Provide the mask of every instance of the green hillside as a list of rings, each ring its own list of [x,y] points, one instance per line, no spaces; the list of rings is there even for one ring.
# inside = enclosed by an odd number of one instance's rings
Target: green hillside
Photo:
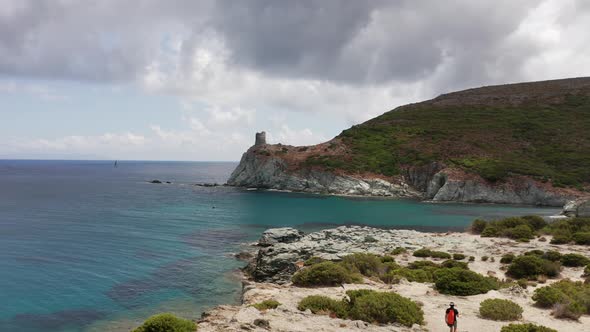
[[[422,165],[436,161],[474,173],[492,181],[498,181],[515,174],[531,176],[543,181],[552,181],[554,186],[572,186],[580,189],[590,183],[590,112],[589,79],[574,79],[575,84],[562,84],[568,80],[552,81],[476,89],[442,96],[427,102],[401,107],[342,132],[338,137],[346,146],[346,153],[308,157],[307,164],[346,171],[351,173],[368,172],[392,176],[401,174],[406,167]],[[561,83],[559,87],[552,87],[551,83]]]

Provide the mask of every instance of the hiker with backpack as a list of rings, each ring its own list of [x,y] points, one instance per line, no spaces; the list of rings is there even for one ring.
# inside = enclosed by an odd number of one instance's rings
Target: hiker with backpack
[[[458,310],[454,308],[454,304],[455,303],[451,302],[450,307],[446,309],[445,317],[445,321],[446,323],[450,328],[450,332],[457,332],[457,318],[459,314]]]

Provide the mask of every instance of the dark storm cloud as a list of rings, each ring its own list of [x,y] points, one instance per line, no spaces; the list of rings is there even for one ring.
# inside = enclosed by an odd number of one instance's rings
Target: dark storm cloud
[[[308,78],[348,84],[376,84],[393,81],[415,82],[431,75],[444,64],[455,63],[456,67],[440,84],[454,84],[458,82],[486,81],[486,68],[492,67],[498,73],[510,73],[537,50],[525,41],[506,50],[504,46],[507,39],[538,1],[500,1],[490,2],[460,1],[350,1],[343,0],[307,1],[149,1],[65,1],[15,0],[6,2],[0,12],[0,75],[66,79],[108,81],[137,79],[161,51],[162,45],[172,33],[182,33],[184,37],[183,54],[190,56],[191,47],[203,37],[203,31],[211,31],[223,41],[231,55],[231,64],[251,69],[265,75],[286,78]]]

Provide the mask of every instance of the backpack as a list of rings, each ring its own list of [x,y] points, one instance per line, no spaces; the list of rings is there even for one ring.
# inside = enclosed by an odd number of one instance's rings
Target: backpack
[[[454,309],[450,309],[447,313],[446,315],[446,319],[445,319],[447,324],[450,325],[454,325],[455,321],[455,313]]]

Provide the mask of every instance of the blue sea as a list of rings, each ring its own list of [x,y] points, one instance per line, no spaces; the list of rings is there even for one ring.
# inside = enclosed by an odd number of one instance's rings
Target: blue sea
[[[233,259],[231,254],[240,251],[242,244],[257,239],[262,231],[270,227],[292,226],[308,231],[348,224],[357,224],[393,228],[410,228],[435,231],[462,230],[476,217],[495,218],[511,215],[535,214],[548,215],[556,213],[557,209],[514,206],[421,203],[407,200],[349,198],[246,190],[227,187],[198,187],[195,183],[211,182],[224,183],[237,163],[214,162],[166,162],[120,161],[115,169],[112,161],[20,161],[0,160],[0,331],[46,332],[69,331],[128,331],[152,314],[165,311],[189,318],[198,318],[203,311],[217,304],[238,303],[241,285],[234,272],[245,263]],[[154,179],[172,182],[160,184],[147,183]]]

